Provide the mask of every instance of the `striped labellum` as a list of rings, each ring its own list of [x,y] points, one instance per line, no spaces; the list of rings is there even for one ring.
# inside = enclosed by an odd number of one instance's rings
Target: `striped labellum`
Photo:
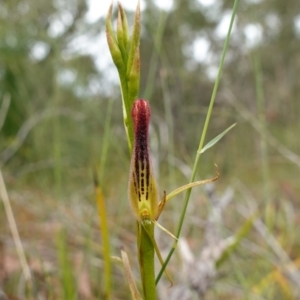
[[[142,225],[151,241],[160,262],[162,266],[164,263],[158,247],[154,237],[154,228],[152,224],[156,225],[171,236],[176,239],[176,237],[163,227],[156,221],[159,217],[163,209],[166,202],[166,194],[165,192],[162,200],[158,203],[158,194],[157,187],[152,168],[149,149],[148,134],[151,114],[149,102],[143,99],[138,99],[133,103],[132,112],[132,116],[134,127],[134,145],[131,162],[129,185],[129,198],[133,212],[140,225]],[[165,273],[172,285],[172,281],[165,269]],[[139,226],[139,233],[141,229]]]
[[[158,203],[158,194],[157,187],[153,172],[149,150],[149,146],[148,135],[151,112],[149,102],[143,99],[139,99],[134,102],[132,109],[132,116],[134,127],[134,144],[131,162],[129,186],[129,197],[132,209],[135,216],[138,221],[148,220],[152,221],[157,220],[161,211],[160,206]]]

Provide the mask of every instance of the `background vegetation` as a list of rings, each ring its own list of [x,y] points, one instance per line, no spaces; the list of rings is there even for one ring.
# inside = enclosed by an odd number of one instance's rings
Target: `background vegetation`
[[[120,246],[125,247],[133,270],[138,274],[135,242],[135,228],[127,197],[127,185],[129,169],[129,156],[123,124],[119,87],[106,44],[101,42],[105,32],[104,17],[91,21],[88,17],[89,3],[83,0],[61,1],[9,0],[0,3],[0,164],[24,249],[35,283],[35,299],[103,299],[103,267],[101,241],[92,178],[92,166],[97,165],[106,203],[112,254],[120,257]],[[299,299],[299,285],[300,244],[299,235],[300,217],[299,186],[300,150],[299,137],[300,124],[299,85],[300,62],[300,14],[298,1],[241,0],[239,7],[207,140],[211,139],[233,123],[239,124],[215,146],[203,156],[198,178],[203,180],[214,173],[214,162],[218,164],[221,177],[216,184],[216,195],[221,195],[229,187],[233,192],[232,200],[224,212],[220,231],[223,238],[235,234],[251,213],[258,210],[260,223],[256,224],[239,246],[221,266],[219,276],[203,297],[210,299]],[[142,8],[141,55],[141,97],[148,99],[152,106],[151,147],[154,167],[161,192],[185,184],[189,178],[219,62],[233,2],[222,0],[208,2],[193,0],[174,0],[169,9],[162,9],[150,0],[144,0]],[[24,277],[14,245],[3,204],[0,207],[0,288],[12,299],[27,299]],[[193,253],[197,255],[203,246],[204,226],[210,208],[209,195],[199,188],[194,190],[183,232]],[[113,299],[129,299],[129,293],[121,265],[113,263]],[[168,203],[161,222],[172,232],[176,228],[183,195]],[[182,259],[173,257],[169,266],[174,282],[181,281]],[[162,251],[168,251],[172,241],[161,233],[159,240]],[[96,56],[92,48],[99,37],[99,48]],[[105,67],[98,67],[104,61]]]

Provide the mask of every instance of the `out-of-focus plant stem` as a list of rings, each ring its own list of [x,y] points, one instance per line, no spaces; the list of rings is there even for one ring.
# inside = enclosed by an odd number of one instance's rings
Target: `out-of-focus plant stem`
[[[110,250],[109,237],[107,221],[107,216],[104,199],[102,191],[97,180],[96,173],[95,176],[94,181],[96,192],[96,197],[98,210],[99,222],[102,239],[103,247],[104,269],[104,281],[105,299],[107,300],[111,299],[111,265]]]
[[[258,118],[260,122],[261,126],[260,137],[260,144],[261,156],[262,170],[263,184],[265,203],[265,219],[267,226],[269,230],[272,228],[272,224],[274,217],[272,213],[272,209],[270,201],[270,178],[268,160],[268,149],[266,139],[266,124],[264,106],[265,108],[265,103],[263,85],[263,79],[262,74],[261,63],[260,58],[258,53],[254,53],[254,73],[255,77],[256,93],[258,114]]]

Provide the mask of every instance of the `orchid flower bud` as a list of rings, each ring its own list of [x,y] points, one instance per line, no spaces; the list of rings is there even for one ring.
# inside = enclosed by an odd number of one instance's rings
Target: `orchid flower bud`
[[[129,198],[134,215],[138,221],[149,220],[155,220],[158,210],[158,193],[150,157],[148,135],[151,112],[149,102],[143,99],[138,99],[133,103],[132,112],[132,116],[134,127],[134,146],[132,154],[129,184]]]

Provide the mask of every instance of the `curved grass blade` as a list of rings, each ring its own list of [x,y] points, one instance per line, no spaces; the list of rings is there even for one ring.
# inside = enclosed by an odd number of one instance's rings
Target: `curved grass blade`
[[[199,181],[194,182],[190,183],[178,188],[166,196],[166,201],[170,200],[172,198],[182,192],[188,189],[193,188],[193,187],[202,185],[218,180],[220,176],[217,165],[215,163],[216,169],[216,176],[213,178],[205,180]]]

